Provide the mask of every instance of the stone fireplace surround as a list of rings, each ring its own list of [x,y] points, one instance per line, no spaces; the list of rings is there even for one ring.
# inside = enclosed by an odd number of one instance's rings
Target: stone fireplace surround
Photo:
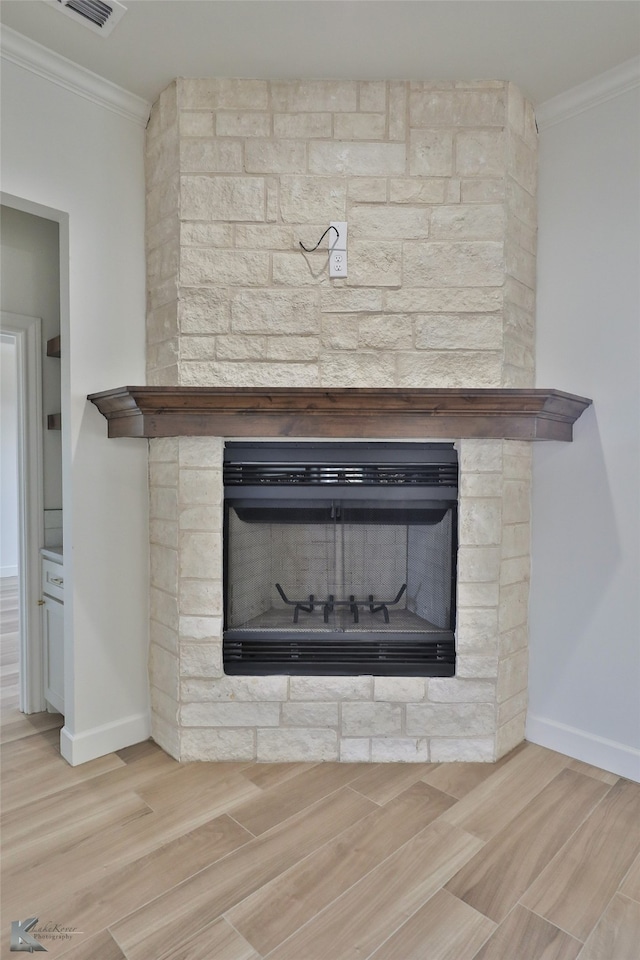
[[[338,426],[359,425],[359,437],[373,432],[361,410],[363,397],[371,403],[371,390],[279,390],[129,387],[90,396],[109,422],[109,436],[150,437],[152,598],[151,678],[156,740],[183,759],[259,758],[265,760],[351,758],[362,760],[491,759],[515,736],[521,739],[526,690],[526,624],[530,442],[492,437],[501,431],[527,436],[550,436],[570,440],[572,424],[591,401],[545,390],[446,391],[386,391],[376,395],[377,407],[403,407],[376,429],[390,434],[420,428],[437,432],[457,427],[473,434],[459,442],[461,486],[459,506],[457,677],[449,679],[405,677],[224,677],[222,666],[222,439],[216,431],[254,436],[269,404],[271,431],[280,438],[306,425],[333,437]],[[476,439],[488,431],[493,439]],[[334,408],[342,409],[342,424]]]
[[[536,188],[536,130],[532,107],[512,84],[496,81],[462,83],[177,79],[155,103],[147,133],[148,385],[169,387],[391,388],[531,388],[533,381]],[[460,460],[457,644],[458,664],[455,678],[224,676],[221,663],[222,597],[222,449],[227,432],[217,436],[153,434],[149,444],[151,598],[149,663],[153,737],[180,760],[494,761],[523,739],[527,697],[527,611],[529,570],[531,447],[528,441],[454,433]],[[325,254],[302,254],[297,242],[314,243],[332,219],[349,222],[349,277],[328,281]]]
[[[526,702],[530,444],[515,441],[463,440],[457,444],[460,460],[457,644],[457,674],[456,678],[224,676],[222,668],[222,438],[179,437],[150,440],[151,562],[152,585],[150,671],[155,740],[179,759],[399,761],[494,760],[523,739]],[[177,534],[177,549],[166,545]]]

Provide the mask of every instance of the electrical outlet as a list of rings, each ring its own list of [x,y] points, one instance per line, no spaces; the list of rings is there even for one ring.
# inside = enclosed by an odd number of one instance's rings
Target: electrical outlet
[[[329,261],[329,276],[333,278],[342,277],[346,276],[347,272],[347,256],[346,251],[331,251]]]
[[[347,276],[347,222],[331,222],[330,226],[336,228],[331,233],[329,243],[329,274],[330,278],[339,278]]]

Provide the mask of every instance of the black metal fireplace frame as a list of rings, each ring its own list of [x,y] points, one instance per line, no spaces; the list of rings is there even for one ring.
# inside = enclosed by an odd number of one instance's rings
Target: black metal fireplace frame
[[[272,674],[349,676],[360,675],[383,676],[418,676],[449,677],[455,674],[455,652],[450,634],[444,631],[440,634],[426,635],[434,639],[416,638],[415,634],[397,633],[383,641],[380,633],[366,633],[349,636],[348,641],[343,633],[323,633],[320,638],[317,633],[300,631],[291,639],[275,631],[272,637],[258,637],[248,632],[230,630],[224,637],[224,668],[227,675],[268,675]]]
[[[455,609],[457,537],[457,454],[452,443],[362,442],[236,442],[226,444],[224,460],[225,505],[223,546],[224,560],[224,606],[223,661],[225,674],[260,675],[271,674],[300,675],[454,676],[455,672]],[[446,629],[430,628],[422,632],[380,631],[305,630],[303,623],[298,630],[234,629],[227,624],[228,590],[229,511],[233,508],[240,514],[253,514],[265,522],[282,522],[283,501],[290,505],[292,513],[308,516],[310,510],[333,511],[337,500],[351,516],[374,505],[386,521],[421,511],[423,517],[439,518],[452,511],[452,526],[450,622]],[[384,609],[371,596],[337,601],[352,608],[357,599],[361,607]]]

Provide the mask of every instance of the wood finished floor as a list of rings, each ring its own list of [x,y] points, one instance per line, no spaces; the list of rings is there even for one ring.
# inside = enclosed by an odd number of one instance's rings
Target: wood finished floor
[[[58,717],[22,718],[2,713],[10,733],[2,747],[2,903],[1,956],[9,960],[9,922],[38,916],[39,924],[75,928],[68,941],[40,936],[49,956],[75,960],[438,960],[637,960],[640,955],[640,786],[536,745],[524,744],[497,764],[326,764],[176,763],[150,741],[71,769],[58,754]]]
[[[0,578],[0,635],[1,639],[0,656],[0,743],[27,736],[35,732],[61,727],[64,719],[57,713],[39,713],[28,716],[19,712],[19,616],[18,583],[17,577]]]

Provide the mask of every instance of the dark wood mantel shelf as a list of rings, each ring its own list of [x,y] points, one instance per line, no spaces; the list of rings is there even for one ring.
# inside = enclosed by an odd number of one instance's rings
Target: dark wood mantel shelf
[[[92,394],[88,396],[108,421],[108,437],[140,437],[153,438],[174,436],[367,438],[418,439],[498,438],[522,440],[572,440],[572,426],[592,400],[556,390],[536,389],[305,388],[129,386]]]

